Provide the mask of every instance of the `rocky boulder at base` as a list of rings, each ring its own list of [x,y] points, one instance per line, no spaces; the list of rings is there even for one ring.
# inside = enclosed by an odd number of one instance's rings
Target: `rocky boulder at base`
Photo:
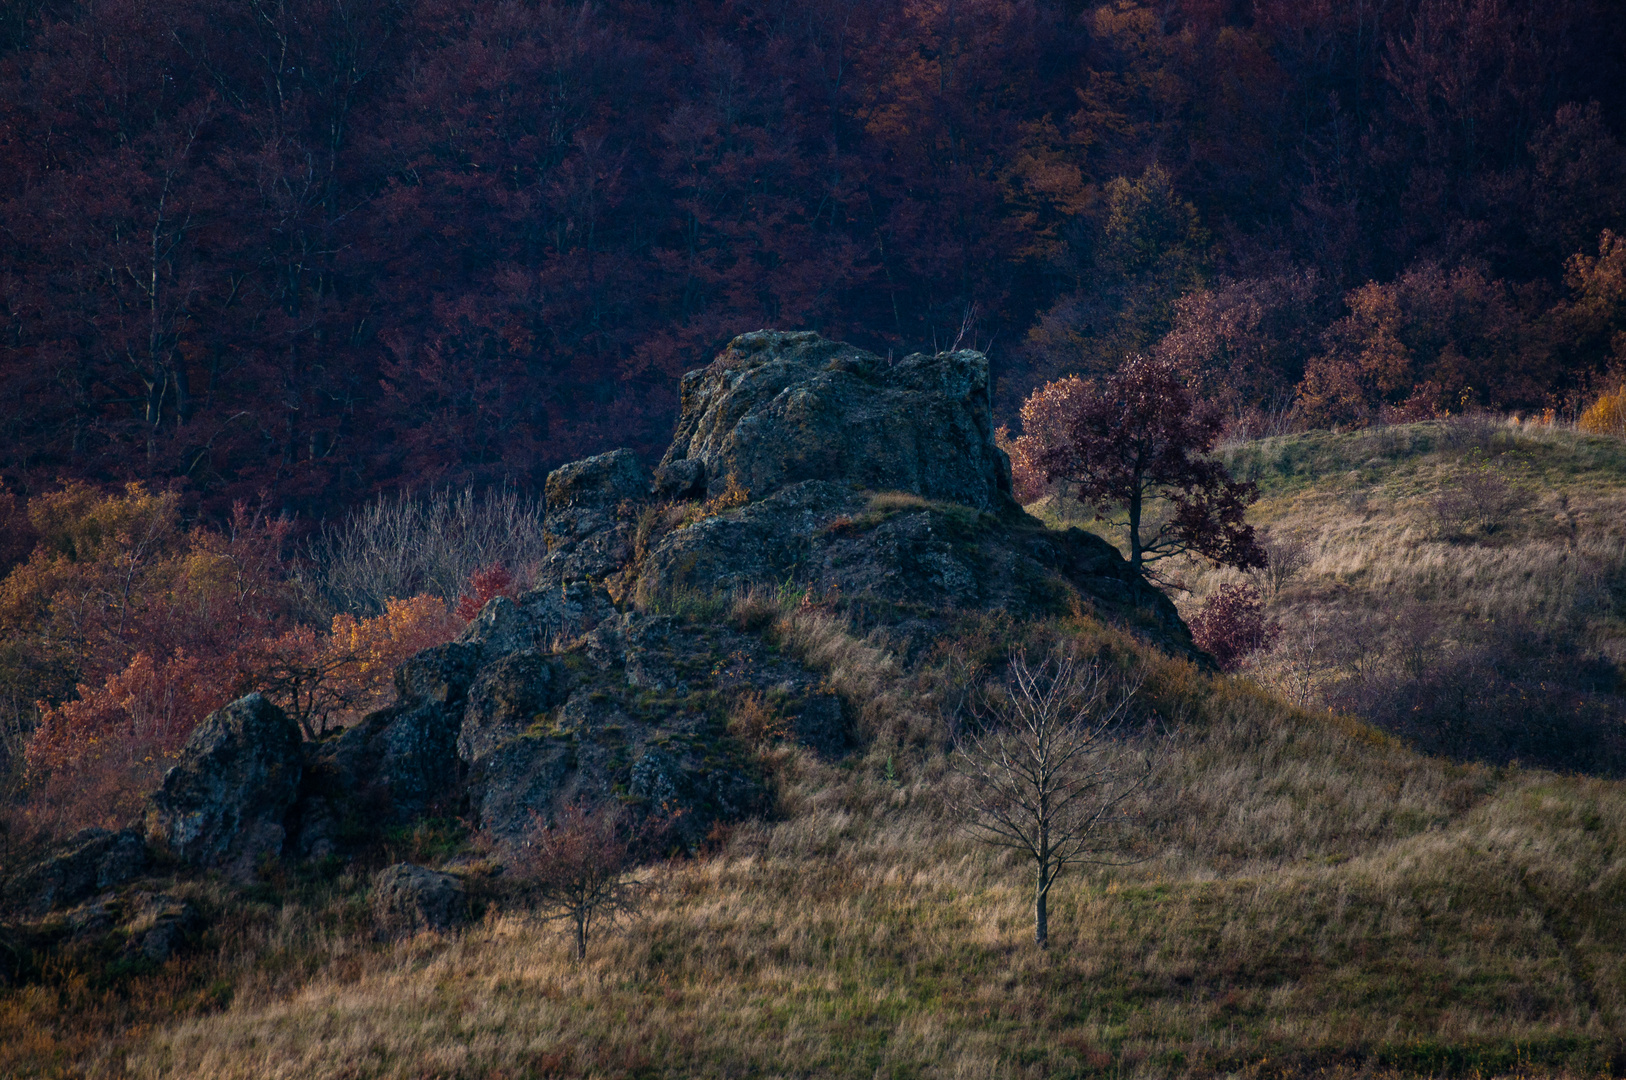
[[[149,839],[190,865],[223,869],[237,876],[249,876],[262,859],[282,853],[286,819],[298,791],[303,764],[299,727],[260,693],[252,693],[209,715],[185,743],[178,763],[166,772],[161,787],[150,800],[147,824]]]
[[[99,828],[89,828],[75,835],[57,852],[26,869],[9,883],[6,891],[8,899],[17,906],[38,914],[77,903],[89,897],[120,886],[141,875],[149,866],[145,839],[133,829],[114,832]]]
[[[424,932],[443,933],[462,925],[468,918],[467,895],[463,884],[456,876],[409,863],[399,863],[379,871],[372,882],[371,905],[376,933],[381,937],[405,937]]]

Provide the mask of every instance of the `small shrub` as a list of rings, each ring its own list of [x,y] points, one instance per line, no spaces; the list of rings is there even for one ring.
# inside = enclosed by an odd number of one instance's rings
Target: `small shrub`
[[[1309,566],[1312,560],[1311,544],[1303,535],[1296,532],[1282,535],[1266,534],[1260,539],[1265,555],[1265,566],[1252,571],[1251,576],[1255,584],[1265,596],[1275,598],[1290,580]]]
[[[455,608],[456,617],[466,622],[474,620],[486,603],[497,596],[513,596],[514,576],[501,562],[494,562],[476,569],[470,574],[467,589],[459,599]]]
[[[1195,643],[1214,658],[1224,671],[1237,671],[1252,653],[1268,647],[1280,632],[1280,625],[1266,619],[1263,601],[1257,588],[1250,584],[1222,585],[1203,605],[1189,623]]]
[[[1604,392],[1585,409],[1577,421],[1581,431],[1597,434],[1604,434],[1626,437],[1626,381],[1612,390]]]
[[[764,699],[762,693],[748,692],[739,697],[731,713],[728,724],[730,732],[751,746],[760,748],[768,743],[784,739],[788,733],[788,726],[782,714]]]
[[[612,803],[590,810],[572,804],[551,825],[539,818],[527,832],[513,859],[514,872],[531,887],[546,916],[568,922],[578,960],[585,958],[587,945],[595,928],[612,925],[622,917],[637,915],[646,885],[627,876],[633,860],[633,838],[620,805]]]
[[[737,474],[731,473],[727,476],[724,491],[700,504],[687,504],[684,508],[681,524],[683,527],[745,505],[750,501],[750,491],[741,485]]]
[[[1430,503],[1438,535],[1445,539],[1465,537],[1471,535],[1490,536],[1505,526],[1507,517],[1521,507],[1523,500],[1519,491],[1507,482],[1499,464],[1493,460],[1480,462],[1435,493]]]

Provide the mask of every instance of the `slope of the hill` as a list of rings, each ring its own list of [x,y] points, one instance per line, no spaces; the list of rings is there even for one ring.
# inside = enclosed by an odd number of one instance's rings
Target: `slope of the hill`
[[[1378,1075],[1606,1075],[1620,1068],[1626,932],[1617,914],[1626,898],[1626,794],[1616,783],[1426,759],[1358,725],[1289,708],[1242,679],[1207,676],[1082,619],[1026,627],[1138,654],[1150,667],[1147,698],[1183,724],[1151,861],[1073,874],[1058,889],[1048,953],[1032,948],[1027,871],[966,841],[942,810],[942,752],[895,733],[936,729],[927,673],[906,674],[887,653],[850,636],[831,615],[789,606],[768,611],[770,641],[825,672],[831,686],[863,704],[868,751],[836,764],[790,748],[773,757],[779,813],[718,836],[712,853],[652,870],[658,889],[643,917],[573,962],[568,941],[523,911],[496,911],[461,935],[380,947],[367,935],[358,877],[345,872],[264,885],[211,930],[214,951],[109,990],[92,975],[24,989],[4,998],[5,1068],[17,1073],[55,1062],[63,1075],[287,1077],[1306,1075],[1318,1069]],[[962,640],[991,651],[1010,643],[1010,627],[990,619]]]
[[[1626,443],[1557,426],[1469,417],[1343,433],[1312,432],[1238,444],[1226,453],[1233,472],[1258,482],[1262,496],[1249,517],[1263,531],[1276,566],[1253,576],[1282,631],[1273,650],[1253,661],[1250,672],[1297,704],[1355,712],[1431,751],[1499,764],[1512,761],[1617,776],[1626,770]],[[1177,597],[1188,618],[1219,585],[1242,579],[1236,572],[1186,564],[1169,574],[1192,590]],[[1057,525],[1074,521],[1119,541],[1077,506],[1052,499],[1029,509]]]
[[[1249,678],[1206,671],[1163,602],[1107,588],[1117,565],[1088,538],[1045,530],[1002,503],[998,458],[980,490],[898,459],[874,485],[893,492],[836,491],[799,473],[821,463],[742,436],[692,439],[653,478],[677,503],[653,510],[603,496],[633,474],[612,454],[562,470],[548,488],[557,541],[537,595],[487,608],[472,664],[486,665],[468,698],[508,708],[498,677],[516,657],[544,662],[528,717],[567,675],[614,724],[551,705],[531,730],[507,730],[513,716],[458,711],[474,764],[466,820],[406,819],[350,854],[262,853],[248,885],[181,869],[161,851],[140,887],[155,921],[190,911],[187,945],[165,962],[130,948],[153,928],[120,921],[135,897],[93,901],[27,926],[84,945],[45,953],[20,936],[0,937],[0,1075],[291,1077],[984,1076],[1619,1075],[1626,1048],[1626,788],[1616,781],[1430,757],[1340,712],[1294,705]],[[1052,896],[1050,949],[1032,946],[1030,869],[967,839],[949,810],[952,703],[969,673],[996,671],[1012,649],[1062,643],[1144,675],[1141,703],[1177,733],[1142,828],[1146,860],[1068,873]],[[692,722],[761,786],[756,814],[713,817],[685,855],[640,871],[654,888],[639,919],[594,939],[586,961],[492,872],[492,849],[468,834],[505,791],[473,738],[492,734],[511,746],[569,737],[578,783],[617,782],[639,739],[654,742],[675,718]],[[968,409],[917,410],[911,422],[954,430],[987,414],[977,381],[950,378],[970,357],[910,358],[894,369],[850,369],[836,344],[787,335],[766,356],[748,340],[711,369],[745,414],[818,430],[828,393],[910,396],[931,369]],[[1474,446],[1425,449],[1437,428],[1312,437],[1242,449],[1233,461],[1267,489],[1261,512],[1286,515],[1323,497],[1294,462],[1379,458],[1363,440],[1391,438],[1395,452],[1368,467],[1404,492],[1423,475],[1472,469]],[[371,869],[403,859],[450,868],[485,905],[484,918],[456,932],[381,943],[369,914]],[[747,739],[738,708],[780,701],[750,680],[780,670],[798,673],[785,709],[825,694],[841,701],[842,749],[792,737]],[[1556,449],[1504,483],[1569,483],[1603,492],[1614,446],[1553,436]],[[353,737],[393,754],[390,727],[452,717],[453,694],[425,689]],[[593,632],[488,659],[521,616],[542,629],[599,610]],[[449,672],[451,652],[418,658],[397,681],[406,689]],[[806,367],[810,398],[774,388],[781,364]],[[1471,524],[1438,543],[1488,551]],[[1607,613],[1584,629],[1596,649],[1611,641]],[[308,766],[367,756],[338,744]],[[982,490],[989,509],[938,499]],[[709,749],[695,758],[695,777],[716,773]],[[924,599],[888,594],[905,581]],[[1306,570],[1281,595],[1317,580]]]

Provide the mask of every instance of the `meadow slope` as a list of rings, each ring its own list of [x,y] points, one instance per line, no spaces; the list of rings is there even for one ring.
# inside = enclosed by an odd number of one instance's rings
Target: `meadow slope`
[[[1280,655],[1250,675],[1209,675],[1084,616],[1016,627],[994,616],[966,622],[955,657],[994,663],[1011,643],[1061,637],[1146,673],[1143,700],[1180,733],[1145,828],[1154,855],[1142,863],[1068,873],[1052,898],[1050,950],[1034,948],[1026,868],[968,840],[945,810],[945,670],[930,662],[905,671],[883,636],[855,637],[837,610],[787,602],[748,614],[774,644],[819,670],[859,716],[866,748],[834,763],[784,745],[763,752],[778,793],[774,817],[715,833],[709,851],[647,870],[655,890],[643,918],[595,942],[580,964],[563,936],[496,892],[483,920],[458,935],[376,943],[367,916],[365,866],[279,872],[245,895],[206,881],[175,884],[214,918],[201,949],[158,970],[112,971],[88,961],[0,994],[0,1076],[485,1077],[1620,1076],[1626,1061],[1626,791],[1615,779],[1427,756],[1316,697],[1348,679],[1346,650],[1296,685]],[[1232,466],[1261,482],[1260,523],[1305,537],[1311,558],[1271,601],[1283,621],[1384,610],[1383,599],[1408,596],[1437,612],[1437,652],[1461,649],[1472,627],[1516,614],[1562,626],[1585,652],[1618,658],[1626,456],[1619,444],[1544,429],[1420,427],[1298,436],[1232,448]],[[454,859],[479,880],[482,855],[451,825],[394,836],[378,858]],[[1507,511],[1497,522],[1451,521],[1436,497],[1473,472],[1491,470]],[[1400,663],[1392,626],[1377,634],[1372,664]],[[1193,574],[1197,597],[1225,577]]]

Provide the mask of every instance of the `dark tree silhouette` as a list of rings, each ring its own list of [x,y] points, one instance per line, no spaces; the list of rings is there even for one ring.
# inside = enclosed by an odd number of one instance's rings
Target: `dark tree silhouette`
[[[1223,464],[1209,456],[1223,426],[1217,409],[1196,405],[1172,361],[1134,356],[1115,374],[1098,384],[1071,377],[1042,386],[1023,406],[1024,434],[1016,440],[1013,456],[1019,487],[1032,488],[1034,479],[1070,486],[1080,501],[1095,506],[1101,518],[1127,528],[1132,567],[1144,573],[1150,563],[1187,552],[1245,570],[1265,566],[1266,556],[1244,514],[1257,495],[1254,484],[1232,480]],[[1167,500],[1170,512],[1153,523],[1146,514],[1152,499]],[[1125,515],[1120,520],[1108,517],[1119,510]]]

